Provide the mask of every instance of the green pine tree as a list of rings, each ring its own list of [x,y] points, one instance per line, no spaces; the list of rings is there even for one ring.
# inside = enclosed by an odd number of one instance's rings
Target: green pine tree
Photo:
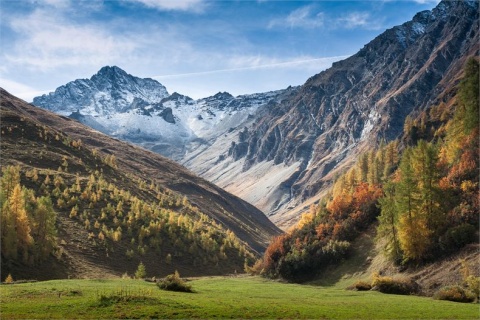
[[[135,278],[140,279],[142,279],[146,277],[147,273],[146,274],[146,269],[143,263],[144,262],[140,262],[135,273]]]

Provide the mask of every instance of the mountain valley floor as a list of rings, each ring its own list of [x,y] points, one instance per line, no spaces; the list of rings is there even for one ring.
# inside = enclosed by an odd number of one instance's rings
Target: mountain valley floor
[[[204,277],[189,280],[196,293],[184,293],[161,291],[155,284],[139,280],[57,280],[42,282],[7,285],[0,286],[1,317],[7,319],[61,319],[166,318],[294,318],[380,319],[479,319],[479,309],[477,304],[466,304],[434,300],[428,297],[387,295],[372,291],[366,292],[349,291],[336,287],[324,287],[283,283],[250,276],[237,276],[235,277]]]

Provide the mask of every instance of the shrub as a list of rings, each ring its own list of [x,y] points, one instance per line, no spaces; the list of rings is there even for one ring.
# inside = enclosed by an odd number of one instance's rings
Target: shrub
[[[372,285],[372,289],[383,293],[390,294],[398,294],[405,295],[414,294],[419,292],[419,288],[418,284],[410,279],[398,279],[400,278],[395,279],[390,277],[382,277],[378,275],[374,275]]]
[[[475,296],[473,294],[466,290],[462,287],[458,285],[454,285],[452,286],[445,286],[438,290],[434,296],[434,299],[441,300],[445,300],[457,302],[472,302],[475,300]]]
[[[464,283],[468,288],[477,300],[478,302],[480,299],[480,277],[477,277],[472,274],[473,273],[468,264],[465,260],[461,260],[461,271]]]
[[[9,275],[8,273],[8,275],[5,280],[5,283],[8,284],[13,284],[14,282],[13,278],[10,273]]]
[[[446,251],[453,251],[456,249],[461,248],[467,244],[475,242],[477,239],[476,233],[478,228],[470,224],[465,223],[458,226],[448,229],[444,235],[440,240],[442,248]]]
[[[140,279],[142,279],[146,277],[146,270],[144,265],[141,261],[135,273],[135,278]]]
[[[476,277],[472,275],[469,275],[465,280],[465,282],[472,293],[473,293],[477,300],[480,300],[480,277]]]
[[[368,291],[372,289],[372,285],[364,281],[357,281],[352,285],[347,288],[347,289],[351,290],[362,291]]]
[[[174,274],[169,275],[165,278],[159,281],[157,284],[158,287],[163,290],[173,291],[184,292],[193,292],[193,291],[190,285],[188,285],[185,281],[181,279],[179,274],[177,270]]]

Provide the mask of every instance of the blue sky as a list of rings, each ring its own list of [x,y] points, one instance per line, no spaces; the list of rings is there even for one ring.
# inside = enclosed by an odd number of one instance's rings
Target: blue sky
[[[410,20],[416,12],[433,9],[439,0],[308,1],[233,0],[227,1],[187,0],[0,0],[0,87],[30,102],[34,96],[52,91],[59,86],[79,78],[89,78],[105,65],[117,65],[134,76],[154,78],[165,85],[171,94],[175,91],[196,98],[206,97],[220,91],[227,91],[235,95],[280,89],[302,84],[310,77],[329,67],[331,63],[353,54],[386,29]]]

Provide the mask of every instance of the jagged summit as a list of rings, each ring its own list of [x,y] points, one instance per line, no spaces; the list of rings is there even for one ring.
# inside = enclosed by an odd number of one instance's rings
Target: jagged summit
[[[168,96],[168,92],[164,86],[155,80],[149,78],[143,79],[133,76],[116,66],[105,66],[89,79],[81,79],[70,82],[65,85],[58,88],[52,93],[34,98],[33,104],[67,116],[78,109],[82,114],[95,115],[104,115],[121,112],[125,112],[141,104],[149,104],[158,103],[164,98]]]
[[[111,75],[118,74],[123,76],[127,76],[128,75],[124,70],[117,66],[104,66],[99,70],[97,74],[98,76]]]
[[[124,70],[117,66],[104,66],[98,71],[96,75],[92,76],[94,77],[97,76],[102,76],[100,77],[107,76],[111,76],[117,74],[125,76],[129,75],[124,71]]]

